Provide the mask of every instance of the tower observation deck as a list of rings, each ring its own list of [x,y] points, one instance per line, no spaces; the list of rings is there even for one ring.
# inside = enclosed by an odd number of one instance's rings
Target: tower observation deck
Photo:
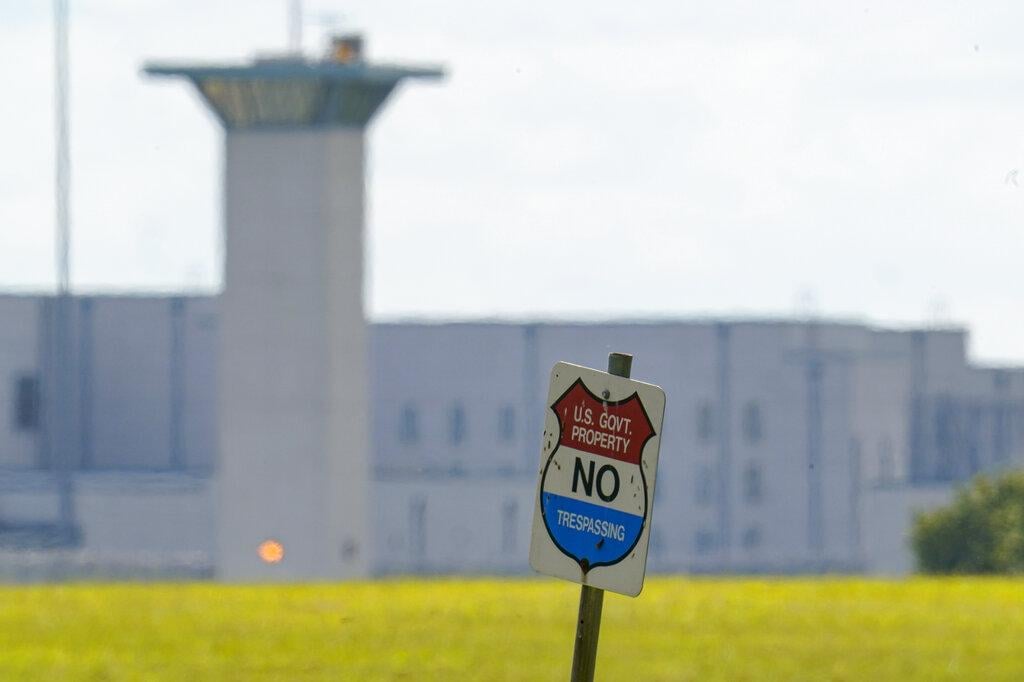
[[[146,74],[184,78],[191,82],[225,128],[224,196],[225,254],[218,371],[217,575],[226,580],[334,579],[366,575],[374,547],[368,535],[369,495],[369,421],[366,325],[363,309],[364,153],[366,126],[402,80],[442,78],[441,69],[368,64],[363,58],[360,36],[335,38],[326,59],[315,61],[297,55],[260,59],[244,65],[148,64]]]
[[[361,40],[350,37],[337,39],[328,59],[316,61],[293,55],[260,59],[245,65],[216,65],[153,63],[144,68],[150,76],[178,76],[190,80],[226,129],[280,128],[365,127],[402,79],[437,79],[443,77],[443,70],[433,67],[412,67],[369,64],[362,59]]]

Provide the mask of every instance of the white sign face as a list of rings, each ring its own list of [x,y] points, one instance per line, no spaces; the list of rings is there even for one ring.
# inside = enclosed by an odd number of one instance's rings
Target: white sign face
[[[656,473],[666,398],[660,387],[560,361],[552,368],[530,549],[530,565],[540,573],[631,596],[637,596],[643,588]]]

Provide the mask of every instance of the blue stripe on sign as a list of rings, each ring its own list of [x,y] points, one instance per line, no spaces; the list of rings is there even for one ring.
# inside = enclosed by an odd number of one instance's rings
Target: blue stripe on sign
[[[587,560],[590,565],[612,563],[621,559],[634,545],[642,529],[643,517],[572,498],[545,492],[542,496],[544,516],[547,527],[557,544],[578,561]]]

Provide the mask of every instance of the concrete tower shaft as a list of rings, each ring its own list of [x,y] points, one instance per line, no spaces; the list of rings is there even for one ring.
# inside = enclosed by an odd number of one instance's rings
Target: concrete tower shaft
[[[149,65],[145,71],[151,75],[180,76],[190,80],[225,127],[225,264],[219,375],[218,545],[217,570],[221,579],[259,580],[332,579],[365,575],[369,567],[368,508],[367,492],[370,484],[366,328],[363,306],[364,127],[403,78],[441,76],[440,70],[367,65],[361,58],[361,40],[337,41],[330,59],[314,62],[294,57],[239,66]],[[275,551],[259,552],[262,543],[271,543]]]

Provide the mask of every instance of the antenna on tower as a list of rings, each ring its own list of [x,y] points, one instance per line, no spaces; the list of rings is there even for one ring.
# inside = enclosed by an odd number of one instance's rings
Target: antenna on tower
[[[289,0],[288,23],[288,51],[293,54],[298,55],[302,53],[302,36],[303,28],[302,24],[303,20],[302,4],[301,0]]]
[[[808,285],[804,285],[798,290],[795,300],[795,310],[797,318],[812,321],[819,317],[819,308],[817,295],[815,289]]]
[[[927,324],[930,328],[937,329],[950,326],[951,324],[950,303],[948,298],[941,294],[935,294],[929,301],[927,311]]]

